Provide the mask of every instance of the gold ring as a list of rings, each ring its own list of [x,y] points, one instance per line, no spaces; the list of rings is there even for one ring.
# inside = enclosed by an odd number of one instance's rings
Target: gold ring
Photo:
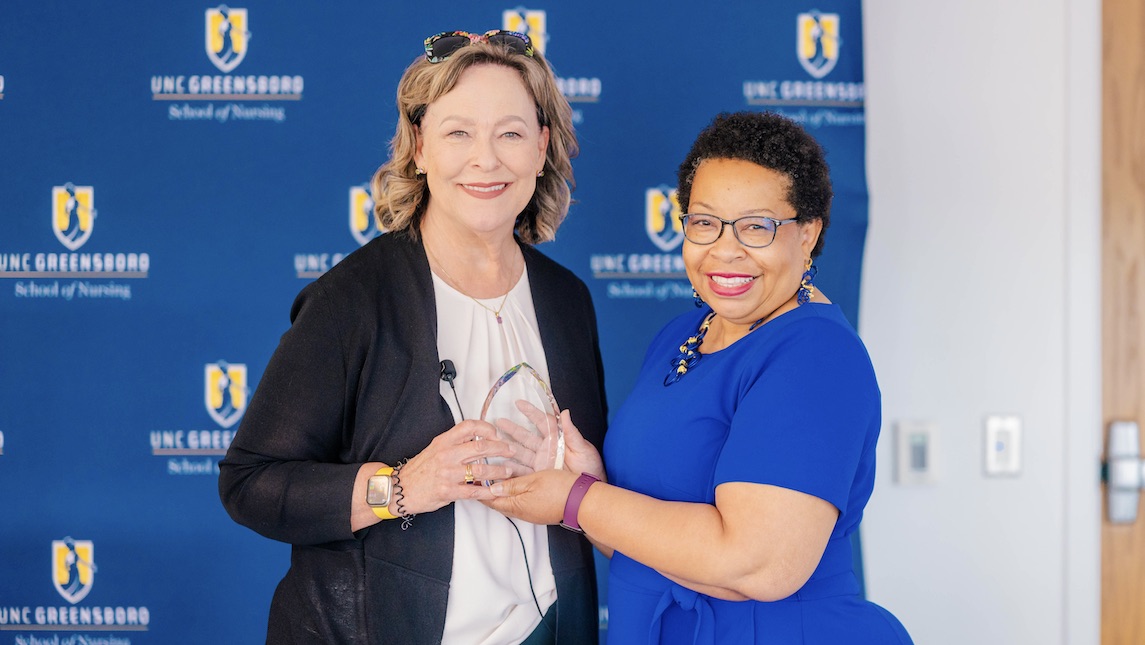
[[[465,464],[465,484],[473,484],[475,480],[472,469],[472,464]]]

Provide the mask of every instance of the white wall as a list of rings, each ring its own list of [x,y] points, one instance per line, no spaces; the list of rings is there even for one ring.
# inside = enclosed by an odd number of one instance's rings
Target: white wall
[[[1100,247],[1100,0],[873,0],[864,4],[871,217],[863,280],[860,327],[878,372],[884,398],[884,425],[876,490],[863,527],[869,597],[899,615],[918,644],[1098,643],[1100,391],[1099,335]],[[938,425],[937,482],[927,486],[900,486],[893,481],[893,427],[898,420],[926,420]],[[1010,479],[984,476],[983,417],[994,412],[1020,415],[1023,425],[1022,473]]]

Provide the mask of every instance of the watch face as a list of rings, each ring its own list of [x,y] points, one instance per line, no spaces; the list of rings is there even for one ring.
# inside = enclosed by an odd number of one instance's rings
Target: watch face
[[[388,506],[390,501],[392,486],[392,478],[388,475],[374,475],[368,480],[367,497],[367,503],[371,506]]]

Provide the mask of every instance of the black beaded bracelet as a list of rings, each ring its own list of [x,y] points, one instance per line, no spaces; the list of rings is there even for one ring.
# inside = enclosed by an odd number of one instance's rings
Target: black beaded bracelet
[[[394,499],[395,497],[394,505],[398,516],[402,519],[402,523],[401,527],[403,531],[407,530],[416,516],[416,514],[411,514],[406,512],[403,505],[404,497],[403,487],[400,482],[400,471],[408,462],[408,458],[402,460],[395,466],[391,476],[393,485]]]

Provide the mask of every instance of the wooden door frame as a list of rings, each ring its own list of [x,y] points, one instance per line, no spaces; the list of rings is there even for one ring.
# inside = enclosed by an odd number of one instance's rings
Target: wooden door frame
[[[1145,226],[1145,191],[1141,186],[1140,167],[1145,158],[1145,142],[1141,141],[1145,125],[1145,106],[1142,102],[1145,43],[1145,7],[1137,0],[1105,0],[1103,5],[1102,80],[1102,144],[1103,254],[1103,367],[1103,422],[1119,420],[1145,422],[1145,402],[1141,399],[1145,370],[1138,353],[1145,342],[1145,334],[1140,325],[1140,312],[1145,303],[1145,269],[1141,264]],[[1136,609],[1145,598],[1142,580],[1145,534],[1145,517],[1140,512],[1135,525],[1118,527],[1102,521],[1101,565],[1102,577],[1101,619],[1102,643],[1138,643],[1145,632],[1145,625]],[[1109,592],[1114,589],[1125,596],[1117,599]]]
[[[1102,492],[1099,465],[1103,449],[1101,337],[1102,187],[1101,126],[1102,102],[1102,0],[1067,0],[1064,8],[1066,21],[1065,81],[1065,164],[1063,181],[1065,205],[1064,287],[1065,291],[1065,391],[1062,396],[1065,431],[1063,482],[1064,517],[1062,642],[1071,645],[1100,645],[1100,633]]]

